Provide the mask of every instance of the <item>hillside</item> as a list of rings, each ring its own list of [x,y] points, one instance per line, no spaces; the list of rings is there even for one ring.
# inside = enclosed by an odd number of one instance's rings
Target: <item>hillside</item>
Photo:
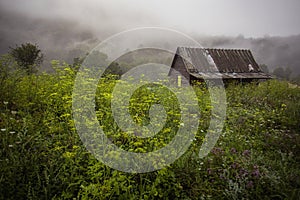
[[[226,88],[227,104],[227,115],[222,135],[207,157],[199,158],[198,154],[209,124],[212,109],[208,90],[202,85],[194,86],[201,113],[198,131],[187,152],[172,164],[160,170],[149,173],[127,173],[112,169],[100,162],[88,151],[77,133],[72,116],[72,93],[76,71],[66,64],[61,64],[57,61],[51,64],[56,70],[54,74],[26,75],[14,73],[4,77],[1,73],[0,95],[0,199],[297,199],[300,195],[300,134],[300,88],[290,88],[287,82],[273,80],[259,84],[233,85]],[[152,84],[138,89],[131,99],[131,114],[137,123],[146,123],[149,118],[149,107],[153,104],[161,102],[168,111],[167,125],[154,138],[142,139],[130,136],[119,129],[112,117],[110,103],[112,90],[116,83],[114,77],[107,76],[99,81],[96,99],[96,111],[99,123],[107,135],[118,147],[131,152],[146,152],[163,147],[171,140],[181,124],[176,100],[163,88],[158,88]],[[152,91],[164,90],[157,96]],[[186,94],[183,88],[181,93]]]

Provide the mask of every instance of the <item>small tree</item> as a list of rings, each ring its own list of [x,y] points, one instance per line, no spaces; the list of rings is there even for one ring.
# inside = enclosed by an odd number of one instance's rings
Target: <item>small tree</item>
[[[277,77],[281,78],[285,78],[285,72],[283,68],[282,67],[278,67],[273,70],[273,74]]]
[[[29,43],[24,43],[26,44],[21,44],[21,46],[16,46],[15,48],[11,48],[10,46],[10,54],[15,60],[20,67],[24,69],[27,73],[27,74],[31,74],[35,72],[36,72],[36,67],[40,65],[43,61],[43,55],[41,51],[37,45]]]
[[[274,69],[273,74],[280,78],[282,78],[286,80],[290,80],[290,75],[292,74],[292,70],[288,67],[285,68],[285,69],[281,67],[276,67],[278,68]]]
[[[269,73],[269,69],[267,65],[265,64],[261,64],[260,66],[261,70],[265,73]]]
[[[291,78],[292,71],[290,67],[286,67],[285,72],[285,78],[288,80],[292,79]]]

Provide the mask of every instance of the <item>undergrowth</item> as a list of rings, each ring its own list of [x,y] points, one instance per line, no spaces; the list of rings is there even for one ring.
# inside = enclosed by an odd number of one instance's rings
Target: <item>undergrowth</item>
[[[61,64],[56,60],[52,64],[57,71],[53,74],[25,75],[14,71],[1,75],[0,95],[0,199],[297,199],[300,195],[300,122],[300,88],[290,88],[287,82],[272,80],[258,84],[231,85],[226,88],[227,104],[227,116],[223,132],[216,145],[207,157],[200,159],[198,153],[209,124],[211,107],[208,91],[201,85],[195,86],[201,116],[197,133],[195,139],[187,152],[172,164],[160,170],[151,173],[133,174],[117,171],[101,163],[86,149],[76,131],[72,117],[72,92],[76,71],[66,64]],[[135,152],[149,152],[167,145],[180,126],[180,113],[174,97],[166,91],[157,96],[148,91],[145,87],[138,90],[131,99],[131,113],[136,123],[147,124],[149,119],[149,106],[161,102],[168,112],[167,124],[157,137],[152,139],[140,140],[121,131],[114,122],[110,109],[111,92],[115,84],[113,77],[107,77],[99,81],[96,102],[97,115],[99,123],[113,142],[125,150]],[[169,100],[175,104],[168,104]]]

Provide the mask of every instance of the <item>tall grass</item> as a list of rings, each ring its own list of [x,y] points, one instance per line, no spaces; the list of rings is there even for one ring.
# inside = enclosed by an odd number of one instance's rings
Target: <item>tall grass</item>
[[[56,70],[55,74],[25,75],[9,75],[2,79],[0,102],[0,199],[297,199],[300,195],[300,147],[299,125],[300,115],[300,88],[289,88],[288,83],[274,80],[258,84],[232,85],[226,88],[227,100],[227,116],[223,133],[209,155],[202,160],[197,156],[209,123],[211,106],[208,92],[205,87],[195,86],[201,112],[200,125],[195,139],[187,152],[172,164],[161,170],[143,174],[131,174],[118,171],[108,167],[98,161],[87,151],[76,132],[72,116],[72,91],[76,72],[66,64],[55,61],[53,65]],[[113,122],[109,105],[110,95],[115,83],[112,77],[99,81],[97,101],[97,116],[106,133],[119,147],[129,151],[138,152],[151,151],[165,146],[176,132],[179,120],[176,102],[169,107],[168,124],[156,138],[144,140],[139,140],[121,131]],[[165,91],[159,96],[152,95],[144,88],[140,88],[131,99],[131,111],[137,123],[148,123],[147,108],[154,103],[160,102],[171,96]]]

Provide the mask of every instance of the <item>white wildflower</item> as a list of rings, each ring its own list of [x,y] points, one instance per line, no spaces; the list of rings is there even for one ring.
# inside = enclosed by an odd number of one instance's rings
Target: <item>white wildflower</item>
[[[15,115],[17,114],[17,111],[11,111],[12,114]]]

